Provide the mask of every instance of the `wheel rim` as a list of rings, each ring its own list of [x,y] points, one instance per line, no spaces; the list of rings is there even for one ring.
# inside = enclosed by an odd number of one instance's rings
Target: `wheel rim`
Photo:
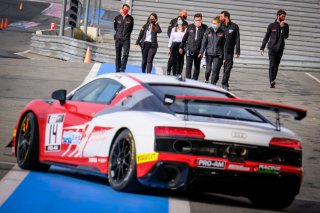
[[[31,145],[32,137],[32,125],[31,120],[29,116],[26,116],[23,121],[20,127],[19,131],[17,147],[17,153],[18,163],[20,164],[24,162],[28,154],[30,143]]]
[[[129,171],[131,164],[131,144],[129,138],[127,137],[128,138],[123,138],[117,143],[116,144],[113,150],[111,157],[111,166],[110,173],[111,177],[115,183],[121,183],[126,177]]]

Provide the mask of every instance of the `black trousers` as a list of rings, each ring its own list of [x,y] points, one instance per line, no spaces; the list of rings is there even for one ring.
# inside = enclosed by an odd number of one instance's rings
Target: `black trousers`
[[[167,65],[167,74],[170,75],[171,74],[172,66],[173,66],[172,61],[172,53],[169,57]]]
[[[231,71],[233,67],[233,53],[232,56],[227,57],[226,62],[224,64],[224,70],[222,84],[223,87],[227,87],[228,89],[229,85],[229,82],[228,84],[229,80]]]
[[[269,54],[269,77],[270,83],[274,81],[275,81],[277,75],[280,62],[283,54],[283,50],[278,51],[274,51],[269,49],[268,56]]]
[[[153,60],[157,51],[157,48],[153,47],[151,42],[144,42],[141,51],[142,49],[142,63],[141,68],[142,66],[142,72],[145,73],[147,68],[147,73],[151,73],[153,64]]]
[[[116,61],[116,72],[125,72],[128,59],[129,55],[130,47],[130,39],[124,40],[116,39],[118,40],[115,40],[116,58],[115,63]],[[122,56],[122,60],[121,58]]]
[[[184,61],[184,54],[180,54],[179,51],[180,42],[173,42],[171,48],[171,53],[173,68],[173,75],[180,75],[182,72]]]
[[[218,81],[219,80],[219,76],[220,70],[223,64],[223,59],[218,56],[207,55],[207,60],[205,76],[206,81],[209,81],[210,75],[212,71],[211,83],[215,85]]]
[[[192,79],[197,80],[198,80],[200,70],[201,58],[198,58],[199,52],[187,52],[186,57],[186,78],[191,78],[191,75],[193,63],[194,61],[194,72],[192,78]]]

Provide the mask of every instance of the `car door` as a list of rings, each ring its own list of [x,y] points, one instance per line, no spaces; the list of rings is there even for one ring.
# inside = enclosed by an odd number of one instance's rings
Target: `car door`
[[[49,111],[46,125],[45,136],[45,140],[43,154],[45,160],[70,164],[80,164],[83,160],[80,152],[82,144],[87,133],[87,129],[90,125],[92,119],[96,113],[111,106],[111,102],[123,88],[125,87],[118,82],[112,79],[104,78],[100,78],[86,84],[67,97],[67,101],[61,105],[59,101],[55,101]]]

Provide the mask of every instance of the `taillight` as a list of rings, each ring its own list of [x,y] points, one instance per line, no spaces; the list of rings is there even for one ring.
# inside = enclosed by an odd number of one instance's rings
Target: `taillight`
[[[189,137],[193,137],[205,139],[205,136],[202,131],[201,131],[198,129],[190,128],[172,127],[155,127],[155,135],[158,136],[172,136]]]
[[[281,147],[286,148],[290,148],[296,150],[300,150],[302,149],[300,141],[292,139],[282,138],[272,138],[269,144],[271,146]]]

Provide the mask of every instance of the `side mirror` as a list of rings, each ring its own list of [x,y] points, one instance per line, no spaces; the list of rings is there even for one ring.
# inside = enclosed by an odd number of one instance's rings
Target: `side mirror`
[[[51,99],[59,100],[61,105],[63,105],[66,101],[66,97],[67,91],[64,89],[60,89],[62,90],[57,90],[53,92],[51,96],[53,98]]]

